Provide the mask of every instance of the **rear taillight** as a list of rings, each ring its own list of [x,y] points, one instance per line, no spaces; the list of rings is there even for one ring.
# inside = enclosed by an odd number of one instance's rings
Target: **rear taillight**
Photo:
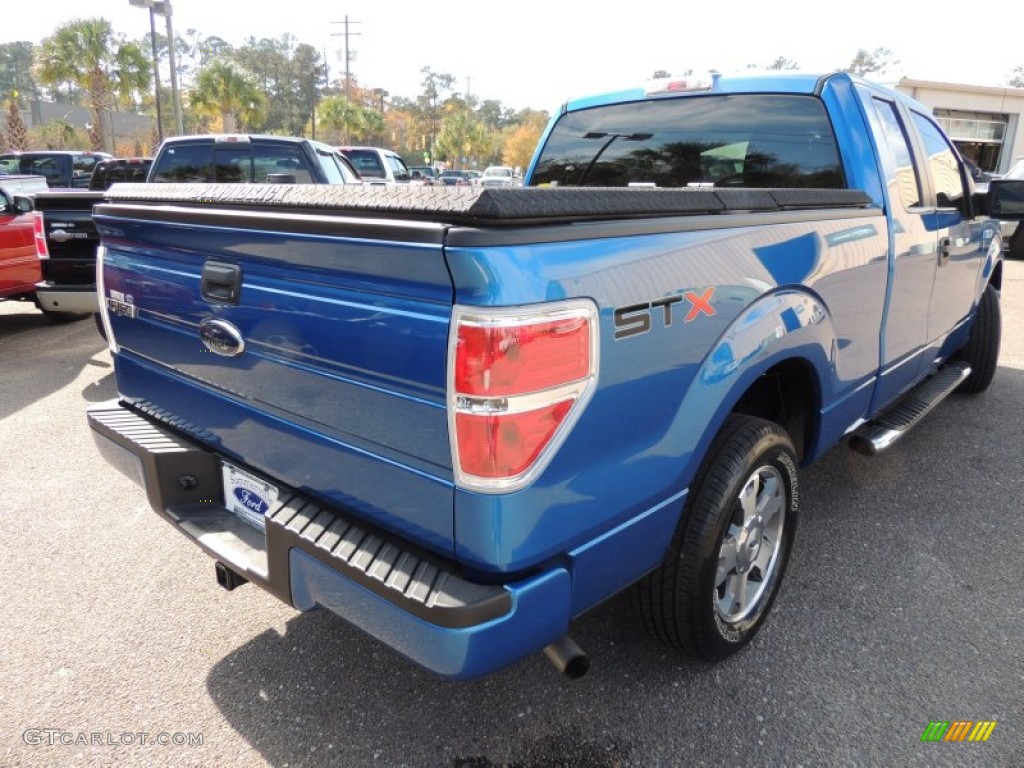
[[[565,438],[595,387],[598,367],[597,310],[591,302],[572,301],[533,307],[501,309],[454,308],[450,349],[449,422],[455,475],[458,486],[490,493],[513,491],[528,485],[541,473]]]
[[[33,211],[33,231],[36,254],[41,259],[49,259],[49,254],[45,234],[45,230],[43,214],[41,211]]]
[[[115,355],[119,353],[119,347],[115,337],[110,319],[110,312],[105,284],[105,276],[104,272],[107,250],[105,246],[101,245],[96,248],[96,287],[100,318],[111,353]]]

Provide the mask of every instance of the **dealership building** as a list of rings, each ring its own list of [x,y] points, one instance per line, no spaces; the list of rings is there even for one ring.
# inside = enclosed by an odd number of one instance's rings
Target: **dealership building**
[[[897,90],[932,108],[934,115],[964,156],[972,160],[983,170],[1004,173],[1018,160],[1024,160],[1024,88],[979,86],[928,81],[904,78],[894,85]]]

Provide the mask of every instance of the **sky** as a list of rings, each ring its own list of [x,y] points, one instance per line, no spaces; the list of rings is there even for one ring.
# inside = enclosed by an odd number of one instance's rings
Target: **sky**
[[[172,0],[174,30],[178,35],[191,28],[237,45],[250,36],[278,38],[286,32],[326,53],[332,80],[344,72],[344,18],[349,18],[352,75],[364,86],[411,98],[420,93],[423,67],[455,76],[455,92],[501,101],[506,107],[542,109],[553,113],[566,99],[639,86],[657,69],[673,73],[741,70],[752,64],[762,67],[782,56],[798,63],[803,71],[824,72],[847,66],[859,49],[889,48],[900,65],[881,79],[894,82],[901,77],[975,85],[1001,86],[1024,61],[1024,47],[1019,42],[1024,23],[1024,0],[997,0],[961,6],[953,16],[947,4],[909,0],[858,0],[854,3],[789,0],[690,2],[581,3],[576,0],[514,0],[505,3],[458,0],[350,0],[338,4],[312,0],[240,2],[236,0]],[[45,0],[7,15],[0,31],[0,43],[27,39],[37,44],[61,23],[76,18],[101,16],[111,21],[116,31],[137,39],[149,32],[148,13],[124,0]]]

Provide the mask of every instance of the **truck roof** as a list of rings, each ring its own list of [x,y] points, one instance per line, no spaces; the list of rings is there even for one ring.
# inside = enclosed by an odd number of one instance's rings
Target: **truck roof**
[[[563,111],[573,111],[611,104],[648,100],[652,98],[710,94],[766,93],[791,94],[816,94],[827,80],[845,79],[893,94],[906,103],[912,104],[918,109],[930,113],[931,109],[906,96],[886,87],[840,71],[820,73],[796,72],[758,72],[752,71],[727,74],[712,72],[707,74],[662,78],[656,82],[671,83],[687,82],[690,86],[669,89],[653,94],[648,90],[651,80],[634,88],[570,99],[564,104]]]

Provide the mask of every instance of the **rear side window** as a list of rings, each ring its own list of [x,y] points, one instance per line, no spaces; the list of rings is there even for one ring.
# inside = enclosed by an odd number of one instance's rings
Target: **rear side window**
[[[642,187],[763,187],[846,188],[836,140],[823,103],[811,96],[751,94],[660,99],[599,107],[566,114],[558,121],[544,147],[531,180],[532,185],[607,187],[637,186]]]
[[[212,178],[211,157],[213,148],[209,145],[195,144],[167,148],[160,156],[152,181],[176,183],[189,182],[207,182]]]

